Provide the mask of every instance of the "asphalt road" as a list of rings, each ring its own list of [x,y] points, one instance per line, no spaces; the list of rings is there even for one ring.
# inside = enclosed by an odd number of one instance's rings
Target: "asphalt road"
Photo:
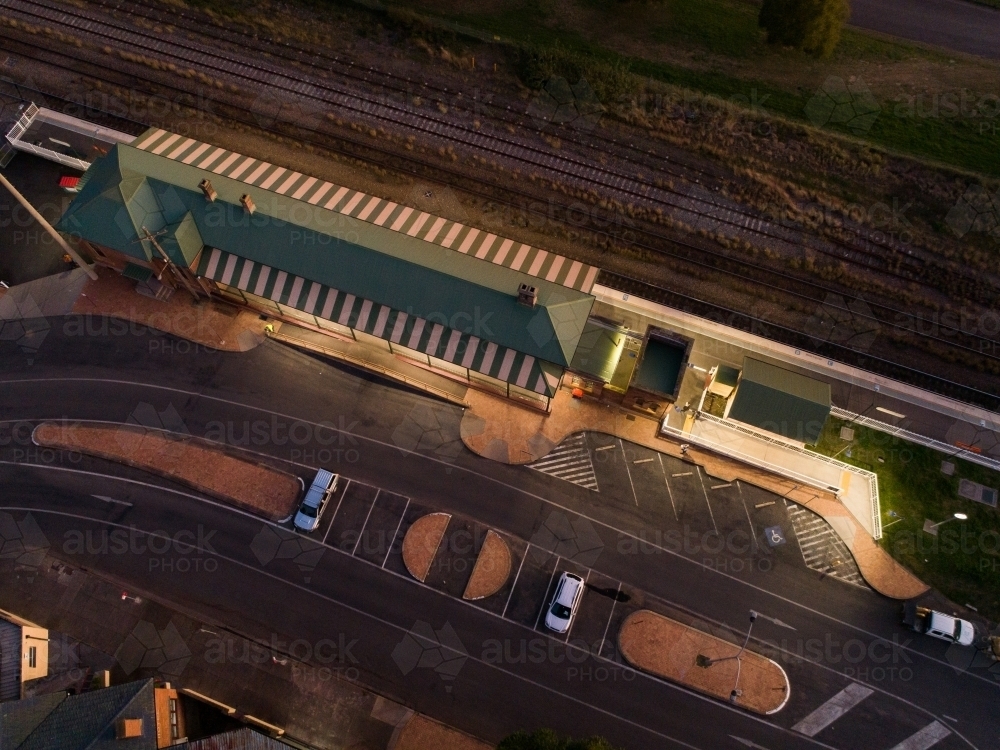
[[[90,332],[54,320],[31,365],[12,343],[0,343],[0,453],[4,513],[33,515],[50,543],[50,554],[96,570],[244,633],[268,640],[271,633],[312,642],[338,634],[360,641],[354,650],[364,684],[409,706],[493,740],[520,727],[552,726],[566,733],[600,732],[624,747],[741,747],[735,736],[768,747],[892,748],[936,721],[951,730],[934,748],[994,747],[1000,735],[994,710],[998,680],[971,652],[928,639],[911,638],[896,625],[897,606],[865,589],[807,569],[781,500],[744,485],[726,486],[688,465],[597,434],[589,437],[598,492],[525,468],[509,467],[476,458],[456,442],[460,412],[270,343],[242,356],[199,351],[142,331],[117,335],[93,322]],[[37,419],[146,421],[150,415],[164,425],[227,441],[304,474],[320,463],[350,478],[320,528],[295,556],[276,555],[267,544],[292,538],[289,532],[127,468],[37,452],[26,438]],[[761,612],[751,646],[770,654],[789,674],[793,692],[785,710],[766,720],[621,667],[613,634],[627,613],[645,607],[721,630],[737,641],[751,607]],[[136,527],[136,533],[194,531],[212,530],[210,556],[219,563],[212,573],[179,569],[183,552],[111,554],[68,548],[69,533]],[[519,568],[507,591],[475,605],[458,598],[470,559],[469,541],[494,527],[510,539]],[[447,553],[423,586],[402,572],[397,545],[408,524],[426,510],[455,512]],[[583,573],[591,586],[567,644],[537,626],[554,574],[566,568]],[[809,738],[791,728],[853,682],[874,691],[848,715]],[[772,549],[763,539],[763,528],[780,525],[789,542]],[[411,662],[414,643],[419,651],[436,649],[441,661]],[[570,528],[561,546],[546,529]],[[422,621],[434,634],[407,638]],[[93,494],[116,498],[131,506],[96,500]]]
[[[851,25],[982,57],[1000,59],[1000,11],[963,0],[851,0]]]

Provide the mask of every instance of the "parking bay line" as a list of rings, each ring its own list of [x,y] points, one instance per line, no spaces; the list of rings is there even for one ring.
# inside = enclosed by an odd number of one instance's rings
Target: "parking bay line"
[[[622,583],[619,582],[616,593],[611,612],[609,616],[603,636],[598,650],[597,655],[600,656],[603,651],[603,647],[614,615],[615,607],[616,607],[621,590]]]
[[[623,442],[619,437],[619,443],[621,447],[624,462],[627,473],[635,502],[635,503],[638,508],[638,503],[637,496],[634,485],[628,465],[627,455],[625,451]]]
[[[675,520],[679,520],[679,518],[672,493],[663,464],[661,453],[657,452],[657,456],[659,460],[659,464],[664,477],[666,487],[673,511],[675,516]]]
[[[714,517],[714,513],[712,510],[703,478],[700,469],[698,467],[697,472],[699,479],[710,515],[713,523],[713,527],[717,535],[719,534],[718,527]]]
[[[410,502],[408,497],[398,524],[393,536],[389,541],[386,554],[380,567],[384,569],[384,567],[390,554],[395,540],[398,535],[400,529]]]
[[[508,596],[505,606],[501,614],[501,618],[504,618],[510,602],[526,558],[529,552],[531,545],[529,541],[525,549]]]
[[[856,683],[851,683],[792,727],[792,730],[809,737],[814,736],[859,704],[875,691]]]
[[[339,509],[348,490],[352,480],[348,478],[340,497],[336,508],[332,517],[330,518],[328,527],[320,544],[326,544],[326,541],[329,534],[335,521],[336,516],[339,511]]]
[[[352,551],[351,555],[354,556],[359,545],[365,529],[381,491],[380,487],[376,493],[364,522],[358,534],[358,538]]]

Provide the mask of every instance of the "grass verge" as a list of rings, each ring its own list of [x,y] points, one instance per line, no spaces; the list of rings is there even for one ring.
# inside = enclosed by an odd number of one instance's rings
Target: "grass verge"
[[[878,476],[884,534],[880,544],[897,560],[928,584],[938,589],[958,604],[970,604],[992,620],[1000,619],[1000,589],[996,584],[1000,571],[1000,510],[958,496],[959,481],[964,478],[995,488],[1000,487],[1000,473],[856,424],[849,425],[855,432],[851,443],[840,439],[840,431],[847,421],[830,418],[815,449],[826,455],[836,455],[839,460],[875,472]],[[953,520],[938,528],[938,536],[923,532],[925,518],[940,523],[957,512],[968,514],[967,521]],[[954,463],[954,472],[950,477],[942,472],[942,461]]]

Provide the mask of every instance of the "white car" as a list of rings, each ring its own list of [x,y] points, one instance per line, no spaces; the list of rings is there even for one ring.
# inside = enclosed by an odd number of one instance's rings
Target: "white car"
[[[304,532],[311,532],[317,530],[321,518],[331,496],[336,492],[339,476],[321,468],[306,493],[298,511],[294,518],[293,525],[296,530]]]
[[[562,574],[557,585],[554,596],[546,614],[545,621],[546,627],[558,633],[566,633],[570,628],[579,606],[584,589],[584,582],[582,578],[568,572]]]

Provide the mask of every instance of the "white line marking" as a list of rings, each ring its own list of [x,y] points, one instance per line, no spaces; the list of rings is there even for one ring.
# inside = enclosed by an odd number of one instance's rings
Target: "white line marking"
[[[792,730],[810,737],[814,736],[859,704],[871,695],[874,691],[857,683],[851,683],[846,687],[809,714],[791,728]]]
[[[619,444],[621,448],[626,469],[633,495],[636,506],[638,507],[638,501],[637,496],[634,485],[628,465],[627,456],[624,447],[623,441],[619,438]]]
[[[393,543],[398,535],[400,529],[410,502],[408,497],[398,524],[393,536],[389,541],[385,557],[380,567],[384,568],[387,561],[388,557],[391,552]]]
[[[647,458],[645,459],[638,459],[633,461],[632,463],[635,464],[642,464],[652,462],[656,460],[655,458]]]
[[[951,734],[951,730],[936,720],[917,732],[902,742],[895,746],[892,750],[926,750],[934,745],[938,742]]]
[[[712,490],[714,490],[731,487],[733,483],[726,483],[724,484],[716,485],[711,487]]]
[[[601,451],[613,449],[617,446],[613,444],[609,445],[601,446],[595,448],[594,450],[597,451]]]
[[[613,601],[613,605],[607,622],[597,654],[599,657],[602,652],[604,644],[613,618],[615,609],[621,589],[622,584],[620,581],[616,591],[616,595]]]
[[[475,655],[455,652],[456,656],[460,655],[479,663],[488,669],[496,670],[516,679],[622,722],[640,730],[693,750],[704,750],[681,740],[670,736],[596,705],[590,704],[583,700],[501,667],[493,662],[476,657]],[[309,594],[338,607],[348,610],[362,617],[372,620],[401,633],[409,633],[408,629],[363,610],[312,590],[305,586],[283,578],[278,575],[216,552],[215,556],[227,562],[296,589],[303,593]],[[6,510],[33,512],[42,512],[127,529],[124,525],[69,513],[44,509],[1,506]],[[664,680],[637,672],[637,674],[659,685],[683,692],[690,697],[718,707],[718,701]],[[383,571],[388,575],[392,575],[453,601],[455,598],[419,582],[391,571]],[[727,706],[723,704],[722,708],[769,727],[781,730],[781,728],[756,717],[747,717],[745,711]],[[164,541],[170,541],[167,537],[157,532],[140,531],[148,536],[160,538]],[[582,653],[587,651],[571,644],[564,644],[567,648]],[[481,612],[492,615],[489,611],[467,602],[463,602]],[[610,667],[621,668],[619,664],[603,659]],[[372,564],[362,558],[352,558],[363,564]],[[838,750],[825,744],[815,743],[829,750]],[[40,468],[62,468],[60,467],[31,465]],[[518,628],[518,623],[506,621]],[[330,548],[337,552],[347,553],[335,548]],[[555,642],[561,642],[555,638],[551,638]],[[117,477],[107,476],[113,479]]]
[[[750,582],[733,574],[720,571],[717,567],[701,563],[665,546],[648,541],[599,519],[504,481],[456,464],[452,461],[421,453],[415,453],[419,458],[446,468],[470,474],[556,509],[573,514],[632,540],[653,548],[662,553],[699,568],[704,572],[714,574],[795,608],[817,616],[858,633],[883,641],[886,637],[835,617],[828,613],[801,603],[789,597]],[[317,429],[326,429],[393,450],[398,450],[398,446],[359,433],[337,428],[328,423],[321,423],[255,405],[215,396],[205,392],[196,392],[169,386],[118,379],[89,377],[41,377],[31,378],[0,379],[0,384],[17,384],[36,385],[43,382],[63,382],[104,383],[171,392],[239,407],[290,420],[298,420]],[[61,467],[36,465],[24,462],[0,460],[0,465],[41,468],[92,474],[104,478],[143,484],[137,481]],[[900,649],[944,667],[954,668],[949,662],[913,648],[900,645]],[[991,679],[964,670],[962,676],[996,687],[996,683]],[[886,691],[878,690],[931,715],[926,709]],[[109,424],[121,424],[107,420],[72,420],[76,422],[89,422]],[[284,460],[289,464],[307,468],[314,467],[300,462]],[[178,493],[205,502],[213,502],[206,499],[185,493]],[[247,452],[273,459],[271,455],[242,449]],[[0,423],[19,422],[22,418],[0,420]],[[177,492],[161,486],[146,485],[160,490]],[[242,512],[219,503],[212,503],[236,512]],[[741,709],[733,710],[746,718],[748,714]],[[260,517],[245,512],[242,514],[259,520]],[[809,661],[814,665],[826,669],[822,664]],[[684,689],[685,694],[701,696]],[[963,741],[973,747],[972,743],[963,737]],[[714,703],[716,699],[704,698]]]
[[[103,501],[108,503],[124,505],[124,506],[133,507],[133,503],[128,502],[115,499],[110,497],[99,495],[91,495],[95,498]]]
[[[710,514],[716,534],[719,534],[718,529],[710,503],[705,486],[704,481],[701,474],[700,467],[697,467],[697,473],[703,492]]]
[[[324,535],[321,543],[325,545],[328,536],[331,530],[344,498],[351,483],[351,479],[347,479],[333,515],[330,520],[328,528]]]
[[[378,489],[372,502],[365,520],[361,529],[359,532],[357,541],[351,554],[354,556],[362,538],[369,519],[379,496],[381,489]]]
[[[661,469],[661,473],[663,473],[664,479],[668,494],[675,517],[675,520],[679,520],[679,518],[672,493],[662,460],[662,454],[658,453],[659,463]]]
[[[171,488],[113,475],[109,475],[61,466],[34,464],[25,462],[0,460],[0,465],[7,465],[25,468],[59,471],[67,473],[98,477],[102,479],[147,487],[194,500],[240,515],[257,522],[261,521],[274,527],[280,527],[280,523],[270,521],[252,513],[213,499],[196,495]],[[723,708],[746,719],[787,734],[792,734],[791,730],[772,723],[763,718],[749,715],[743,710],[730,707],[706,696],[675,683],[641,672],[636,671],[637,676],[662,686],[683,693],[688,696],[719,708]],[[331,603],[388,625],[402,632],[403,628],[349,605],[310,590],[304,586],[285,580],[274,574],[267,573],[242,562],[214,553],[219,557],[242,567],[253,570],[273,579],[317,596]],[[755,590],[846,627],[875,638],[883,639],[878,635],[838,620],[820,611],[799,604],[791,600],[727,574],[719,574],[737,583],[742,583]],[[517,678],[538,686],[548,691],[569,699],[581,705],[586,706],[667,739],[674,739],[596,706],[592,706],[577,698],[560,693],[554,689],[543,686],[526,678],[512,675]],[[125,528],[123,525],[104,520],[44,509],[9,506],[0,506],[0,509],[11,511],[42,512],[85,520]],[[451,602],[455,599],[426,584],[417,581],[411,577],[392,571],[384,570],[386,574],[400,578],[425,589],[430,593],[441,596],[447,596]],[[876,686],[871,686],[878,692],[913,708],[933,718],[934,714],[915,703]],[[526,495],[565,511],[573,513],[612,530],[616,530],[607,524],[575,512],[570,509],[536,495],[519,490]],[[811,661],[784,649],[778,650],[791,658],[797,658],[827,672],[841,676],[839,672],[817,661]],[[704,619],[720,627],[727,626],[722,622],[713,620],[686,608],[678,603],[657,596],[658,599]],[[506,619],[472,602],[460,601],[462,603],[473,607],[489,616],[498,617],[518,627],[528,627]],[[362,563],[375,565],[362,558],[355,558],[340,548],[323,545],[335,553],[347,556]],[[909,652],[945,666],[949,666],[947,662],[928,657],[916,650],[903,647]],[[659,545],[650,545],[681,560],[691,561]],[[238,404],[245,407],[289,418],[291,416],[244,404]],[[455,468],[453,464],[442,459],[437,459],[427,456],[422,456],[430,461]],[[596,654],[595,659],[608,663],[609,667],[618,667],[622,665]],[[839,750],[816,739],[809,739],[813,744],[831,750]],[[42,380],[102,380],[94,378],[47,378]],[[513,490],[518,488],[488,477],[482,477]],[[960,733],[956,731],[956,735],[972,748],[977,747]],[[567,647],[582,653],[591,653],[586,650],[567,643]],[[284,461],[286,463],[302,467],[313,468],[309,465],[293,461]],[[377,440],[352,433],[348,433],[365,440],[380,444]],[[151,385],[147,387],[165,390],[181,390],[162,386]],[[218,401],[227,401],[218,397],[202,394],[205,398]],[[719,572],[714,568],[703,565],[698,565],[708,572]],[[673,740],[695,750],[701,750],[679,740]],[[993,681],[972,675],[988,684],[994,685]],[[643,541],[626,532],[621,533],[638,541]],[[0,420],[0,423],[19,421],[14,419]],[[156,532],[143,532],[148,535],[156,535]],[[360,482],[356,482],[363,486],[373,486]],[[98,422],[101,420],[77,420],[84,421]],[[334,432],[340,431],[326,426]],[[324,425],[315,424],[316,428]],[[137,384],[123,381],[131,385]],[[542,633],[546,638],[548,634]],[[481,660],[471,657],[477,661]]]
[[[693,475],[693,472],[683,472],[681,473],[675,473],[671,474],[672,479],[673,478],[684,477]]]
[[[524,552],[517,571],[504,608],[500,616],[504,618],[510,602],[526,558],[531,546],[530,541],[526,547]]]

